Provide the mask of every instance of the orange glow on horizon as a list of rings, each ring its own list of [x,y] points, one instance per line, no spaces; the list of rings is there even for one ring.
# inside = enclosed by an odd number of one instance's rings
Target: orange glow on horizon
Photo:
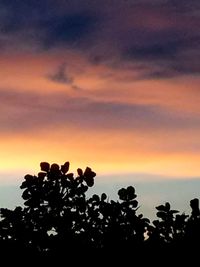
[[[160,175],[183,177],[194,177],[199,176],[200,172],[199,165],[200,156],[191,152],[178,152],[178,148],[173,153],[162,148],[162,140],[157,139],[148,143],[148,139],[143,139],[143,146],[139,141],[130,143],[134,136],[128,137],[121,132],[118,136],[112,139],[112,133],[108,134],[102,133],[87,133],[81,136],[74,134],[72,128],[67,135],[63,132],[54,134],[48,136],[47,132],[40,136],[33,136],[29,135],[25,136],[5,137],[0,142],[1,150],[0,159],[1,163],[0,172],[5,172],[9,170],[10,172],[27,171],[31,174],[36,174],[39,170],[39,163],[42,161],[47,161],[51,163],[55,162],[62,165],[65,161],[70,161],[72,167],[71,171],[75,171],[79,167],[84,168],[88,166],[98,173],[97,175],[111,174],[146,173]],[[129,145],[125,145],[125,141],[123,142],[124,137]],[[156,143],[161,145],[160,149],[155,145]]]

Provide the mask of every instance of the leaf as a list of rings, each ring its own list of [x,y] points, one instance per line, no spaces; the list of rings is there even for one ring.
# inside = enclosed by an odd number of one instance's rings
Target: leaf
[[[84,175],[86,175],[90,174],[91,170],[91,168],[87,167],[86,168],[84,172]]]
[[[58,164],[54,163],[51,165],[50,171],[53,172],[59,172],[59,168],[60,169]]]
[[[61,165],[61,170],[63,174],[65,174],[69,171],[69,167],[70,163],[69,162],[65,162],[64,165]]]
[[[85,177],[89,177],[94,178],[96,175],[97,174],[90,169],[92,168],[87,167],[85,170],[84,175]]]
[[[22,182],[22,183],[20,187],[20,189],[22,189],[26,188],[28,184],[27,181],[26,181]]]
[[[133,200],[134,201],[131,201],[132,206],[134,207],[132,208],[136,208],[138,204],[138,201],[137,200]]]
[[[195,210],[195,209],[199,209],[199,199],[195,198],[191,200],[190,203],[190,207]]]
[[[121,188],[118,192],[119,198],[121,200],[126,200],[127,198],[127,193],[125,188]]]
[[[27,181],[31,181],[35,178],[31,175],[27,174],[28,175],[25,175],[24,179]]]
[[[106,200],[107,196],[105,193],[102,193],[101,197],[101,201],[102,201]]]
[[[91,177],[85,177],[85,179],[84,179],[87,185],[87,186],[92,187],[94,184],[94,179]]]
[[[74,174],[73,173],[69,173],[65,176],[71,181],[75,180],[74,179]]]
[[[79,176],[83,176],[83,172],[82,169],[79,168],[78,167],[77,172]]]
[[[50,168],[50,164],[47,162],[41,162],[40,165],[42,171],[48,172]]]
[[[166,217],[166,213],[162,211],[160,211],[156,213],[157,217],[162,218],[160,219],[165,219]]]
[[[22,197],[25,201],[26,200],[30,198],[30,191],[29,193],[28,189],[27,189],[23,192]]]
[[[179,211],[177,210],[170,210],[170,213],[173,214],[179,213]]]
[[[170,204],[171,203],[167,202],[165,204],[166,211],[169,211],[170,209]]]
[[[166,209],[164,205],[159,205],[161,206],[157,206],[156,209],[159,211],[165,211]]]
[[[128,186],[127,188],[127,192],[133,194],[135,193],[135,188],[132,186]]]
[[[131,200],[137,197],[136,193],[135,195],[135,191],[134,187],[130,186],[129,187],[128,186],[126,190],[127,192],[127,196],[129,200]]]
[[[45,172],[39,172],[38,174],[38,178],[42,180],[45,178],[46,174]]]
[[[99,202],[100,200],[100,199],[98,195],[94,194],[92,197],[95,202]]]

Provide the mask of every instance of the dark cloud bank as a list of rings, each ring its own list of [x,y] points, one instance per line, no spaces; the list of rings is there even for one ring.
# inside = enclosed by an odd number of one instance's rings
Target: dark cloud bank
[[[111,64],[112,67],[118,67],[125,62],[131,62],[135,67],[135,63],[141,62],[146,70],[143,77],[158,78],[172,77],[175,75],[193,74],[198,75],[200,71],[199,57],[200,45],[200,35],[199,31],[200,23],[200,8],[199,1],[180,1],[176,0],[166,1],[138,1],[107,1],[103,0],[91,1],[50,1],[19,1],[1,1],[0,6],[1,10],[0,15],[1,30],[0,39],[0,46],[2,50],[11,49],[29,46],[33,51],[46,53],[50,50],[65,49],[76,51],[83,53],[95,64]]]

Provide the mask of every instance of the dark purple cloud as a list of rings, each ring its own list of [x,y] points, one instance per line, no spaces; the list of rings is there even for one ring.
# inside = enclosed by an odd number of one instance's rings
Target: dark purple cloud
[[[60,50],[71,49],[88,57],[92,64],[108,64],[113,68],[128,63],[134,65],[140,63],[147,72],[141,74],[141,78],[160,78],[171,77],[175,75],[181,75],[192,74],[199,75],[200,71],[200,65],[198,60],[200,48],[200,5],[198,0],[188,1],[171,0],[165,1],[160,0],[148,1],[141,0],[133,1],[116,1],[98,0],[94,1],[90,0],[86,1],[77,0],[71,1],[65,1],[61,0],[55,1],[50,0],[38,1],[29,0],[25,1],[7,1],[3,0],[0,4],[0,23],[1,27],[0,38],[0,44],[1,50],[9,49],[20,50],[24,48],[42,53],[47,53],[51,50]]]
[[[5,49],[11,46],[10,42],[14,41],[16,46],[23,46],[27,39],[31,39],[33,51],[43,51],[57,48],[74,47],[78,49],[82,47],[94,30],[98,17],[93,14],[95,12],[86,9],[84,4],[76,5],[72,2],[66,5],[65,1],[60,0],[55,3],[55,1],[47,0],[38,2],[26,0],[28,1],[13,1],[10,3],[3,0],[0,4],[0,8],[5,11],[0,14],[1,32],[0,39],[2,39],[1,46]]]
[[[40,25],[44,32],[44,48],[53,48],[59,46],[63,47],[64,46],[70,46],[81,47],[85,41],[87,41],[90,36],[95,29],[95,25],[97,20],[97,18],[91,14],[93,13],[85,12],[78,12],[80,13],[70,14],[54,17],[49,18]],[[51,27],[48,26],[51,25]]]
[[[58,66],[58,67],[55,71],[55,72],[48,75],[47,76],[48,79],[54,82],[65,84],[71,85],[73,84],[73,80],[72,76],[70,76],[67,72],[67,65],[66,63],[62,63],[62,64]]]

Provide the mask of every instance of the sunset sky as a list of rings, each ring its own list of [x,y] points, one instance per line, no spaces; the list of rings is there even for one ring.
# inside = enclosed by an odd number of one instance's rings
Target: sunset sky
[[[97,188],[110,192],[124,183],[138,184],[144,202],[154,205],[154,200],[161,202],[168,197],[182,203],[178,197],[188,200],[192,197],[198,195],[197,187],[200,175],[200,87],[200,4],[199,0],[59,0],[43,0],[39,1],[29,0],[0,0],[0,7],[0,170],[0,187],[5,196],[0,198],[3,206],[11,197],[16,198],[15,194],[11,192],[11,186],[20,185],[25,173],[38,174],[40,161],[56,162],[60,164],[71,161],[71,171],[88,166],[97,172]],[[178,188],[182,188],[181,195]]]

